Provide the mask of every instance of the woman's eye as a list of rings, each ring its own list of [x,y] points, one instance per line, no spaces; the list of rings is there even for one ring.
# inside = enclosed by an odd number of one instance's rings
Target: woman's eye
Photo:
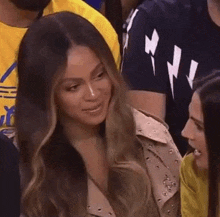
[[[99,79],[103,77],[105,73],[104,71],[101,72],[96,75],[96,78]]]
[[[204,130],[204,128],[198,124],[196,124],[197,129],[200,131]]]
[[[77,84],[78,85],[73,85],[67,88],[67,91],[74,91],[78,89],[79,85]]]

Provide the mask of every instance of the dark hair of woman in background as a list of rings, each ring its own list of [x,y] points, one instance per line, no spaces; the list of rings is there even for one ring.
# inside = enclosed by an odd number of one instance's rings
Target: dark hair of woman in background
[[[93,25],[80,16],[67,12],[63,12],[43,17],[34,23],[28,30],[21,43],[18,56],[18,74],[19,82],[17,95],[15,121],[21,157],[22,199],[22,211],[26,217],[74,217],[89,216],[158,217],[167,212],[176,217],[179,209],[179,195],[178,180],[180,156],[165,125],[156,120],[130,108],[126,99],[126,87],[120,74],[117,70],[111,51],[103,38]]]
[[[212,217],[218,217],[220,208],[219,205],[220,200],[219,199],[220,167],[220,91],[220,71],[215,71],[208,76],[200,79],[194,82],[194,94],[191,102],[189,119],[182,134],[189,140],[189,144],[194,148],[193,156],[194,160],[193,159],[194,170],[197,178],[193,181],[196,186],[196,181],[202,177],[202,181],[197,183],[206,183],[206,185],[200,193],[201,199],[198,194],[190,201],[188,195],[191,187],[189,179],[187,180],[188,175],[182,173],[182,186],[189,186],[186,188],[182,189],[182,209],[190,211],[190,208],[193,204],[192,212],[182,216],[200,216],[199,212],[203,212],[201,215]],[[193,211],[197,204],[201,203],[201,210],[199,207]],[[188,199],[191,204],[190,205],[186,202]],[[185,169],[190,170],[189,166]],[[185,158],[182,163],[185,164]],[[195,124],[195,127],[191,126]],[[185,184],[188,182],[189,180],[189,184]],[[193,192],[196,189],[192,189]]]
[[[199,81],[195,84],[195,88],[196,88],[201,100],[203,115],[204,113],[204,122],[205,136],[207,144],[209,164],[209,209],[208,213],[209,213],[208,217],[218,217],[219,215],[220,209],[219,205],[220,199],[219,185],[220,181],[220,144],[219,146],[220,140],[220,71],[217,71],[204,79]]]

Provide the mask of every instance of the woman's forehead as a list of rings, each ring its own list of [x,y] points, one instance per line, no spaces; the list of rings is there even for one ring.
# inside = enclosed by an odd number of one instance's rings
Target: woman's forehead
[[[203,117],[202,106],[200,98],[198,93],[197,92],[193,92],[195,93],[193,94],[191,102],[189,106],[189,113],[190,113],[189,115],[195,119],[201,122],[203,122]]]
[[[90,48],[83,46],[76,46],[68,52],[67,61],[66,71],[65,72],[64,77],[81,77],[91,73],[101,64],[101,61],[100,60],[96,55]]]

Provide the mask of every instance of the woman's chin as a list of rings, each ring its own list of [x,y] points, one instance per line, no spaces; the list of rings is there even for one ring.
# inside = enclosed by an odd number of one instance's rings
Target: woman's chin
[[[87,121],[84,121],[84,124],[89,127],[97,127],[106,120],[106,115],[102,115],[98,117],[89,117],[85,120]]]

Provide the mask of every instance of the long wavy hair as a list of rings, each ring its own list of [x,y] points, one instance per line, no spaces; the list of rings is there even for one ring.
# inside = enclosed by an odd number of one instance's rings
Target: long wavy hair
[[[220,199],[219,185],[220,181],[220,71],[215,71],[209,75],[201,79],[200,79],[195,82],[195,90],[198,94],[200,98],[201,102],[204,119],[204,130],[206,141],[208,153],[209,163],[209,202],[208,217],[219,217]]]
[[[117,70],[111,51],[103,38],[93,25],[83,18],[70,12],[62,12],[46,16],[35,22],[28,30],[21,43],[18,55],[18,76],[19,82],[17,95],[15,121],[21,157],[21,165],[23,172],[24,187],[22,195],[22,207],[24,214],[28,217],[62,217],[85,216],[87,212],[87,172],[81,156],[70,144],[64,134],[60,125],[54,98],[55,88],[66,67],[68,51],[79,45],[89,47],[103,63],[112,83],[112,95],[106,120],[102,125],[101,131],[106,142],[107,160],[110,165],[107,196],[117,216],[136,216],[140,217],[146,215],[145,207],[150,191],[149,180],[140,158],[141,152],[135,138],[135,125],[132,113],[126,101],[126,86]]]

